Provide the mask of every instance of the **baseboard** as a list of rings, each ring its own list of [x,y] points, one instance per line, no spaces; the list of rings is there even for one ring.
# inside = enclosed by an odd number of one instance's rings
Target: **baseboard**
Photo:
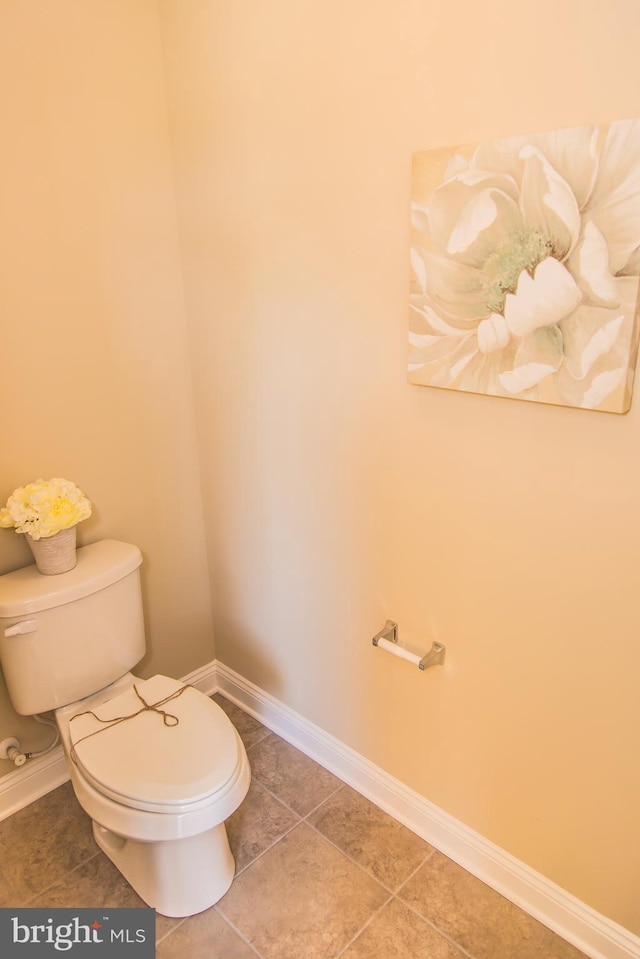
[[[640,959],[640,938],[597,912],[430,802],[329,734],[219,662],[216,671],[219,691],[290,743],[315,760],[468,871],[558,934],[592,959]]]
[[[514,903],[593,959],[640,959],[640,938],[597,912],[430,802],[341,742],[223,664],[215,661],[181,678],[209,696],[219,691],[269,728],[340,778],[472,874]],[[51,753],[33,760],[19,769],[0,778],[0,821],[68,780],[62,748],[57,746]]]
[[[0,822],[70,779],[61,746],[57,746],[45,756],[32,759],[23,766],[3,776],[0,780]]]

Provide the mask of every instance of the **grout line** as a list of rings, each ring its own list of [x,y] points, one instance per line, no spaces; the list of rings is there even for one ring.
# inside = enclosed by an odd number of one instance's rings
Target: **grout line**
[[[287,829],[260,852],[249,862],[236,872],[234,879],[242,874],[276,845],[296,828],[298,827],[303,820],[299,813],[298,813],[285,803],[270,789],[257,779],[255,779],[255,783],[288,811],[297,817],[297,821]]]
[[[75,866],[55,879],[42,889],[32,895],[24,904],[25,909],[35,899],[45,894],[55,886],[65,881],[85,865],[93,860],[101,854],[101,850],[96,845],[96,850],[94,854],[89,856],[80,863]]]
[[[335,790],[303,816],[289,805],[285,801],[258,779],[256,777],[254,782],[283,807],[297,817],[297,821],[288,828],[276,839],[272,842],[259,853],[249,862],[236,872],[236,876],[243,874],[247,869],[260,859],[279,842],[287,836],[295,829],[304,822],[311,828],[318,832],[310,823],[306,822],[307,817],[311,815],[325,803],[330,798],[344,788],[345,784],[341,782]]]
[[[416,875],[418,871],[424,867],[429,860],[433,857],[437,850],[433,847],[431,847],[420,864],[414,869],[398,887],[395,891],[395,895],[399,896],[401,891],[412,878]]]
[[[388,899],[376,910],[373,913],[354,936],[348,941],[342,950],[336,955],[335,959],[339,959],[346,951],[364,932],[373,922],[378,916],[393,900],[394,896],[390,895]]]
[[[275,793],[275,792],[256,777],[252,777],[253,781],[256,783],[275,800],[286,809],[297,817],[300,822],[303,818],[301,814],[293,808]]]
[[[212,908],[218,916],[246,945],[258,959],[264,959],[263,955],[259,952],[237,927],[218,909],[218,902]]]
[[[263,731],[263,735],[249,745],[245,743],[242,734],[229,715],[225,710],[223,710],[236,729],[242,740],[247,752],[252,748],[262,741],[269,735],[278,735],[261,722],[253,717],[244,709],[243,709],[231,700],[222,692],[219,691],[210,695],[210,698],[215,702],[215,697],[219,696],[236,709],[241,712],[246,716],[253,719],[256,723]],[[259,732],[256,728],[255,733]]]
[[[264,855],[274,848],[281,840],[285,838],[302,823],[302,819],[297,821],[269,845],[254,857],[251,861],[247,863],[235,873],[234,880],[241,875],[248,869],[261,859]]]
[[[394,897],[394,891],[368,869],[356,860],[330,838],[323,833],[315,826],[311,823],[305,821],[307,826],[315,832],[319,836],[334,848],[349,861],[380,886],[384,891],[388,893],[390,897]]]
[[[392,896],[396,896],[404,886],[426,863],[436,852],[435,848],[431,847],[426,852],[424,857],[416,867],[405,879],[401,881],[397,888],[392,888],[384,881],[374,874],[372,870],[361,864],[344,849],[312,823],[308,821],[308,817],[323,805],[327,800],[321,803],[305,817],[304,821],[319,835],[328,842],[350,861],[376,882]],[[335,795],[339,790],[336,790],[331,796]],[[389,819],[394,819],[390,815]]]
[[[269,730],[265,727],[265,735],[247,745],[242,738],[238,729],[234,727],[243,742],[247,754],[255,747],[264,742],[264,740],[271,736],[276,735]]]
[[[326,795],[313,807],[304,814],[295,809],[269,787],[251,770],[251,778],[283,806],[302,820],[304,820],[311,815],[326,802],[346,786],[346,783],[333,774],[329,774],[336,780],[337,784],[331,792]],[[276,733],[268,731],[268,735],[279,739],[284,742],[302,756],[306,756],[298,748],[290,744]],[[251,766],[251,757],[250,752],[255,746],[264,741],[268,737],[264,737],[246,749],[248,758]],[[319,769],[327,772],[321,765],[313,760],[309,760]]]
[[[188,916],[182,918],[177,924],[162,935],[158,940],[156,935],[156,947],[170,936],[175,932],[190,918],[193,918]],[[156,913],[156,917],[160,914]],[[157,927],[156,930],[157,933]]]
[[[398,901],[408,908],[412,913],[428,926],[432,928],[438,935],[456,948],[461,954],[469,959],[476,959],[473,955],[465,949],[462,945],[441,929],[431,920],[422,915],[415,907],[398,896]]]
[[[329,794],[301,818],[305,821],[326,803],[338,793],[345,788],[346,784],[339,780],[339,785]]]

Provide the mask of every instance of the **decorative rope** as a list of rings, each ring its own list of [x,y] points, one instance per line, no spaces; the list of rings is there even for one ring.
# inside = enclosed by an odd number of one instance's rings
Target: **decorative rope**
[[[108,730],[108,729],[121,723],[133,719],[144,712],[148,711],[157,713],[163,717],[163,724],[168,727],[178,726],[180,721],[178,717],[160,708],[170,701],[179,697],[188,689],[194,688],[187,684],[163,699],[153,704],[147,703],[134,683],[133,688],[138,698],[142,704],[141,708],[126,716],[115,717],[111,719],[103,719],[91,710],[76,714],[71,718],[70,722],[83,716],[88,715],[92,716],[99,722],[105,725],[101,728],[97,729],[79,739],[71,748],[70,755],[73,762],[77,765],[78,761],[76,747],[83,741]]]

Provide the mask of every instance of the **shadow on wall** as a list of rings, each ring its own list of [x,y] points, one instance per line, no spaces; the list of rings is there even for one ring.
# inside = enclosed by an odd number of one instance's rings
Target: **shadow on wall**
[[[284,699],[284,689],[281,673],[274,668],[274,660],[264,650],[264,641],[242,625],[231,620],[214,623],[214,634],[216,638],[216,647],[217,659],[278,699]],[[223,650],[232,650],[232,655],[228,658]]]

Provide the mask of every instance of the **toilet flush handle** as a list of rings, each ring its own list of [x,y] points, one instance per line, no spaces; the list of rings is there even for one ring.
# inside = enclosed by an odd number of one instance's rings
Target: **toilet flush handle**
[[[37,621],[33,619],[28,620],[24,620],[14,624],[4,630],[4,636],[9,637],[32,632],[37,630]]]

